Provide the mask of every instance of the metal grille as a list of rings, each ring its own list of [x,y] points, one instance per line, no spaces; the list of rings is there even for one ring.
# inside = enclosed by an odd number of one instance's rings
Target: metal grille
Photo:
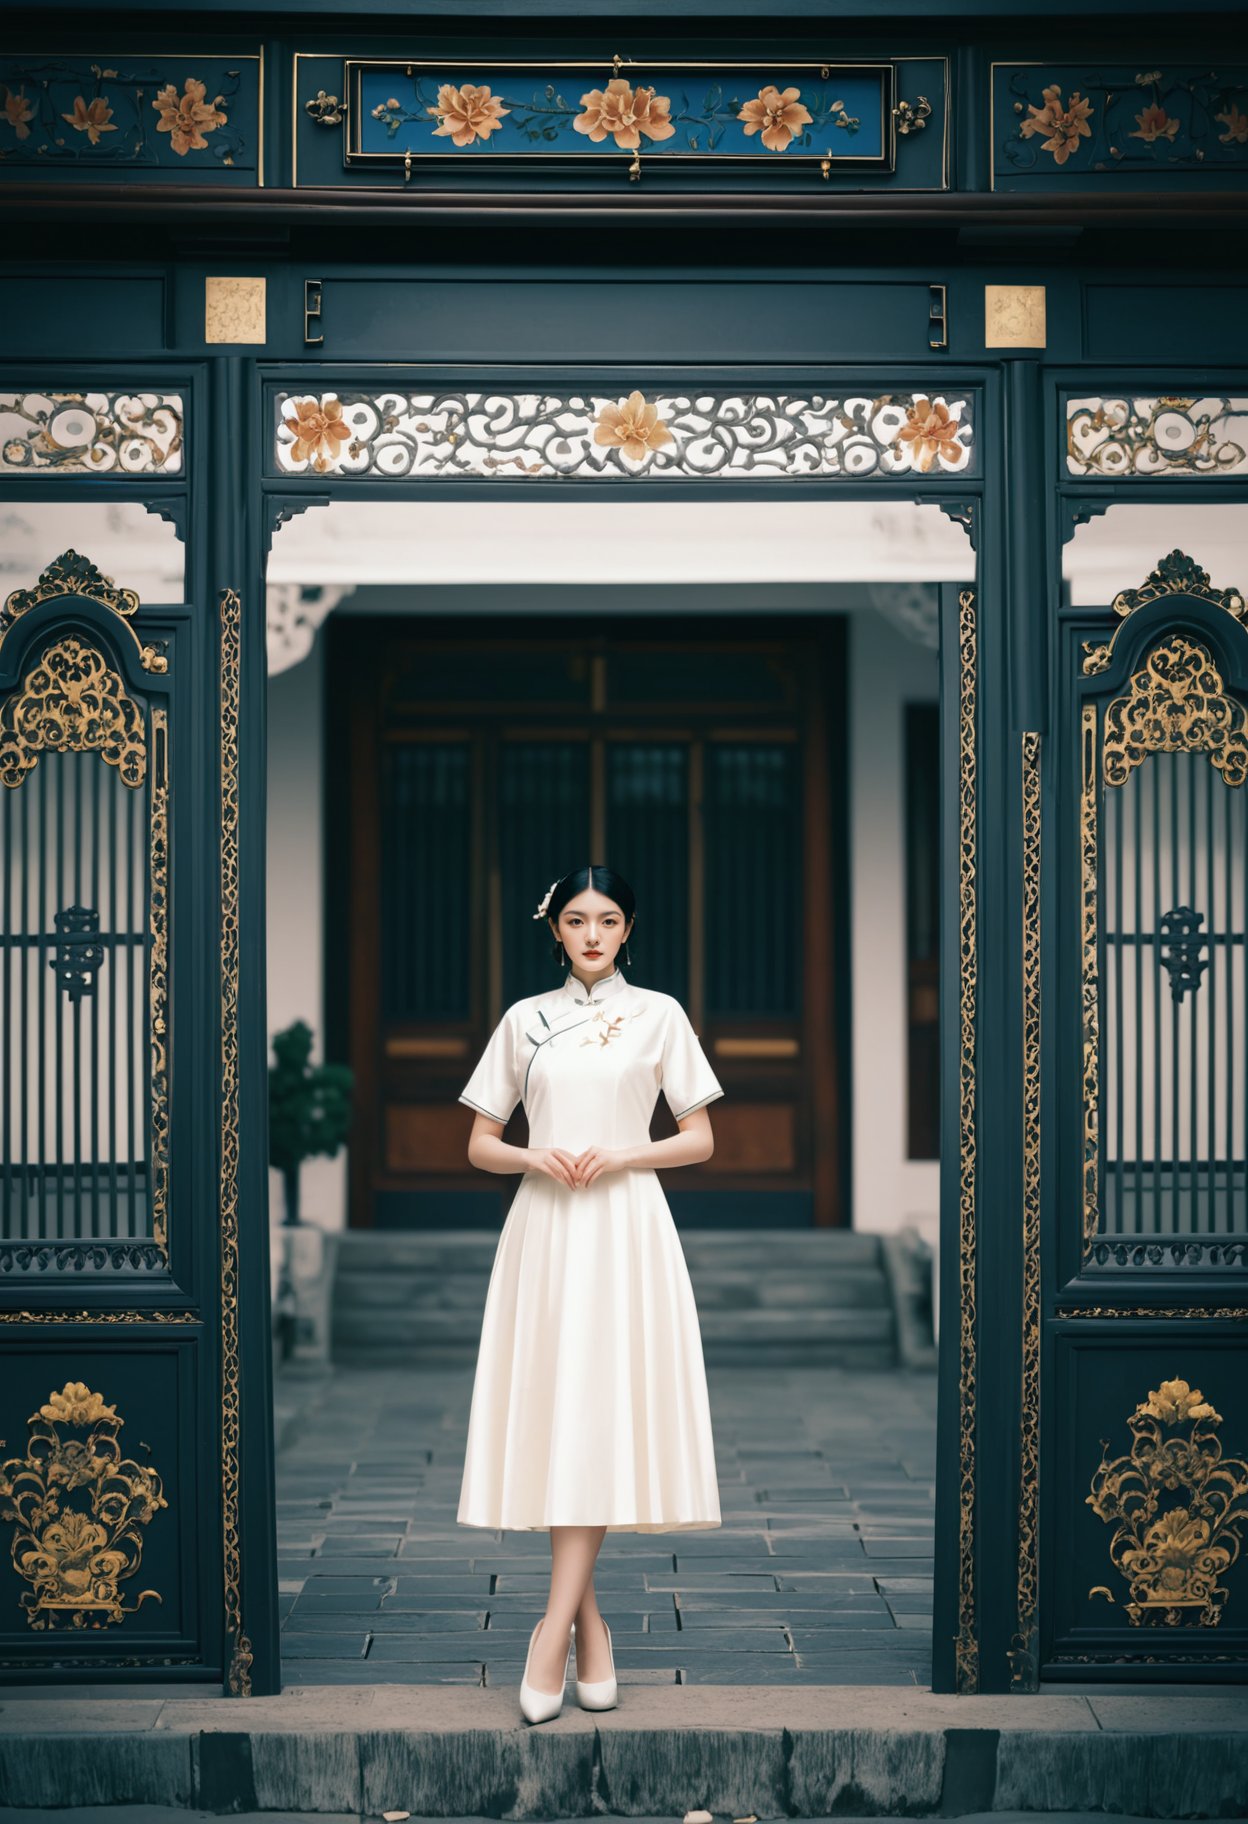
[[[0,791],[0,851],[3,857],[0,942],[0,1121],[3,1142],[0,1175],[0,1238],[11,1241],[162,1238],[153,1208],[149,1111],[152,1103],[147,1010],[152,999],[148,792],[132,787],[95,752],[45,751],[18,788]]]
[[[798,753],[794,743],[709,742],[706,749],[705,858],[706,1007],[711,1015],[776,1017],[796,1013],[798,965],[802,944],[802,882]]]
[[[1245,837],[1246,789],[1229,787],[1203,754],[1155,753],[1120,786],[1105,791],[1103,835],[1102,1075],[1104,1090],[1101,1233],[1113,1236],[1215,1237],[1248,1233],[1248,1065],[1243,1052],[1248,1032],[1248,977],[1245,965],[1248,852]]]
[[[384,757],[381,814],[381,919],[383,1019],[469,1019],[471,1007],[468,907],[472,904],[470,779],[471,753],[466,743],[418,742],[390,746]]]
[[[641,912],[629,949],[637,979],[686,1003],[689,989],[689,759],[685,743],[612,742],[607,745],[607,854],[611,864],[633,885]]]

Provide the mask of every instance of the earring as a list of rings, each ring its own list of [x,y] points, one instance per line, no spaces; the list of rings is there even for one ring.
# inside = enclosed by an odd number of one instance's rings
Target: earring
[[[569,964],[570,960],[561,941],[560,943],[560,961],[559,966],[562,968],[567,968]]]
[[[628,943],[626,939],[624,947],[624,958],[626,966],[631,966],[631,957],[629,953]]]

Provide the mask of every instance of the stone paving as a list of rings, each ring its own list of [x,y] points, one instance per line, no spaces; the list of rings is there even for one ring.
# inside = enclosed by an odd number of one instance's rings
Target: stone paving
[[[708,1373],[724,1526],[692,1534],[607,1534],[594,1576],[600,1606],[611,1625],[619,1684],[929,1686],[936,1388],[935,1375],[712,1366]],[[283,1369],[278,1372],[278,1541],[285,1685],[410,1684],[519,1685],[529,1632],[544,1608],[549,1569],[548,1534],[469,1530],[455,1521],[472,1382],[472,1369]]]

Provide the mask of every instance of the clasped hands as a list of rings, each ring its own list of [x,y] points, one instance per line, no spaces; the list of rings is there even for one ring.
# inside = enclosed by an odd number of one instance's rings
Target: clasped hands
[[[593,1146],[576,1155],[563,1148],[542,1148],[530,1149],[531,1169],[541,1172],[573,1189],[578,1189],[594,1181],[602,1174],[627,1168],[629,1156],[625,1150]]]

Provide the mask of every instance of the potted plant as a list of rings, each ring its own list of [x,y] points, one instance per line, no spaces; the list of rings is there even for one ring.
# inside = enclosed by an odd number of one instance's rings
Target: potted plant
[[[285,1225],[300,1223],[300,1173],[303,1162],[314,1155],[334,1156],[346,1138],[350,1127],[353,1073],[349,1066],[309,1064],[314,1033],[301,1019],[273,1037],[272,1046],[276,1061],[269,1070],[270,1164],[283,1174]]]
[[[327,1361],[329,1352],[329,1293],[325,1231],[300,1220],[300,1175],[304,1160],[319,1155],[333,1157],[349,1133],[354,1072],[347,1066],[310,1064],[313,1030],[301,1019],[274,1036],[271,1044],[276,1061],[269,1069],[269,1162],[282,1174],[284,1206],[281,1257],[275,1316],[283,1360],[296,1353]]]

